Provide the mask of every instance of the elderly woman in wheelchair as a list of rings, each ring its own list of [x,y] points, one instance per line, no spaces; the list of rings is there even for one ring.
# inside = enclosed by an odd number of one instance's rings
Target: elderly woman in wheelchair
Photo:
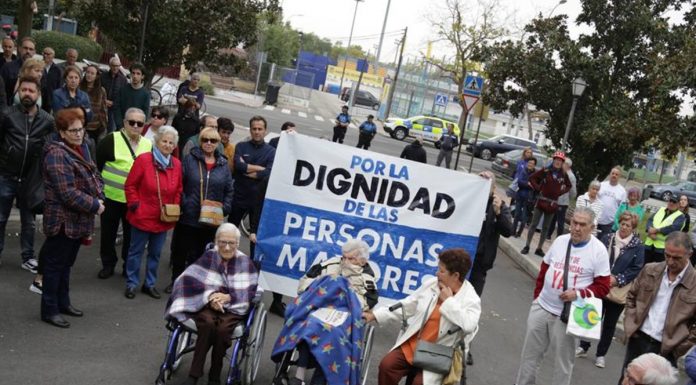
[[[306,369],[314,367],[314,373],[310,381],[311,385],[346,383],[354,385],[360,383],[366,374],[366,367],[361,366],[362,361],[368,359],[371,346],[372,328],[366,328],[361,314],[377,305],[378,297],[374,274],[368,263],[369,253],[368,246],[364,241],[353,239],[346,242],[342,247],[342,256],[329,259],[311,267],[300,280],[297,298],[287,307],[285,315],[286,322],[273,349],[272,358],[278,363],[273,385],[300,385],[304,383]],[[297,366],[294,377],[288,378],[288,368],[291,363]],[[297,360],[291,360],[295,351]]]
[[[185,342],[190,343],[190,335],[195,332],[197,336],[189,376],[182,384],[195,385],[202,376],[207,353],[212,346],[211,359],[208,384],[219,384],[223,361],[238,324],[250,326],[254,323],[249,318],[254,312],[254,300],[256,296],[258,276],[257,270],[252,260],[237,249],[240,233],[234,225],[227,223],[221,225],[216,232],[214,248],[210,248],[175,281],[166,312],[167,317],[184,334],[188,333]],[[175,352],[169,363],[180,361],[179,352]],[[195,326],[191,324],[191,320],[195,321]],[[239,348],[235,347],[235,356]],[[256,317],[266,315],[262,313]],[[166,360],[163,369],[167,365]]]

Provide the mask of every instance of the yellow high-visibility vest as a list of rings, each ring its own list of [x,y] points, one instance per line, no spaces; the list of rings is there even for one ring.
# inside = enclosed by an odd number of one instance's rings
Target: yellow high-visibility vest
[[[130,149],[130,145],[122,132],[114,132],[114,154],[115,160],[106,162],[101,173],[104,183],[104,194],[108,199],[126,204],[126,197],[124,187],[126,179],[134,162],[134,158]],[[152,142],[142,136],[138,143],[138,147],[133,150],[136,157],[145,152],[151,151],[152,147]]]
[[[660,208],[653,218],[653,227],[659,230],[666,227],[671,226],[674,221],[681,215],[684,214],[679,210],[677,210],[665,218],[666,208],[662,207],[664,208]],[[665,241],[667,236],[662,234],[658,232],[655,240],[649,237],[646,238],[645,243],[646,246],[653,246],[657,249],[665,249]]]

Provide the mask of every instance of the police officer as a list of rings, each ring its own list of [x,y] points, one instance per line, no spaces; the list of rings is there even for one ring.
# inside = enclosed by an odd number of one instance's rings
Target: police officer
[[[377,131],[376,126],[373,121],[374,116],[370,114],[367,118],[367,120],[360,125],[359,130],[359,138],[357,148],[362,148],[366,150],[368,149],[370,145],[372,140],[376,134]]]
[[[342,112],[336,117],[336,124],[333,129],[334,132],[332,141],[337,142],[342,144],[348,127],[351,121],[351,117],[348,113],[348,106],[344,105],[342,108]]]

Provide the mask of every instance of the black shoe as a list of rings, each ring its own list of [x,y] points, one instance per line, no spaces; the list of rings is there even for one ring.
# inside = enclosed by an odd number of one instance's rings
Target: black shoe
[[[104,267],[99,271],[98,276],[99,279],[106,279],[110,277],[114,274],[114,268],[112,267]]]
[[[173,283],[170,283],[164,290],[165,293],[167,294],[171,294],[173,289]]]
[[[70,323],[63,318],[62,316],[58,315],[52,315],[54,316],[43,318],[42,317],[42,321],[43,321],[57,327],[64,328],[68,328],[70,327]]]
[[[160,293],[159,293],[155,287],[148,287],[144,286],[141,288],[141,292],[150,296],[151,297],[155,299],[160,299],[161,297]]]
[[[125,297],[129,299],[133,299],[135,296],[135,289],[133,288],[126,288],[125,293]]]
[[[270,305],[269,311],[270,313],[275,314],[281,317],[284,317],[285,313],[285,309],[286,307],[284,303],[280,302],[272,302],[271,307]]]
[[[466,365],[471,366],[474,364],[473,357],[471,353],[472,352],[468,352],[467,354],[466,361]]]
[[[221,381],[220,383],[219,379],[210,379],[209,377],[208,384],[209,385],[221,385]]]
[[[526,246],[521,250],[521,254],[524,254],[525,255],[529,253],[529,248],[530,247]]]
[[[61,310],[60,309],[60,313],[70,316],[75,317],[81,317],[85,314],[82,311],[70,305],[68,308]]]
[[[189,376],[188,378],[179,384],[181,385],[196,385],[198,380],[197,378]]]
[[[535,255],[542,257],[544,257],[545,254],[543,250],[544,249],[538,248],[535,251]]]

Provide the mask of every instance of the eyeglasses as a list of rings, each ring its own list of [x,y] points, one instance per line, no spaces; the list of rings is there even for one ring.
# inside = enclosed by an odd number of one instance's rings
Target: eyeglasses
[[[215,242],[220,246],[225,247],[231,247],[236,246],[238,245],[238,241],[223,241],[219,240]]]
[[[218,143],[218,139],[212,138],[201,138],[201,143],[207,143],[216,144]]]
[[[51,56],[54,54],[49,52],[48,52],[43,52],[42,54],[47,56]]]
[[[141,121],[131,120],[127,120],[127,121],[130,126],[137,127],[144,127],[145,123],[146,122]]]
[[[163,119],[165,118],[164,115],[158,114],[151,114],[151,117],[154,119]]]
[[[63,130],[73,135],[75,135],[80,134],[84,132],[84,128],[82,127],[78,128],[74,128]]]

